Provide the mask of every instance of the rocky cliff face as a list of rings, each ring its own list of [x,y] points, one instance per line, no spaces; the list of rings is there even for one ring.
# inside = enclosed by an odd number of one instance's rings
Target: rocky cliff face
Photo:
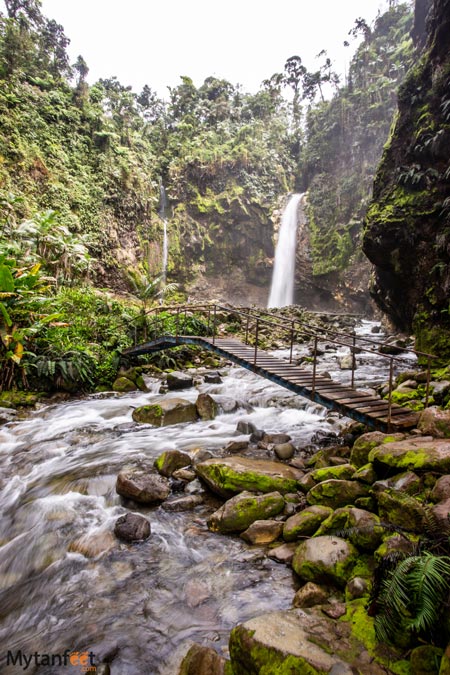
[[[429,8],[427,19],[427,35],[425,41],[420,37],[420,24],[426,13],[423,0],[418,0],[416,9],[421,20],[416,21],[415,32],[419,49],[424,43],[416,64],[410,71],[399,93],[398,112],[375,180],[373,198],[368,210],[363,245],[363,250],[374,266],[374,272],[371,293],[380,308],[387,313],[397,327],[404,330],[414,329],[419,349],[436,353],[446,359],[450,354],[450,49],[450,0],[434,0]]]

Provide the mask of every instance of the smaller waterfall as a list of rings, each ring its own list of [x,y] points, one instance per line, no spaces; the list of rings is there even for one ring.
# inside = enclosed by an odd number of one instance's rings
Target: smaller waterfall
[[[283,213],[275,254],[275,258],[270,293],[268,303],[268,308],[282,307],[293,303],[294,293],[295,260],[296,250],[296,239],[299,214],[298,213],[299,205],[303,199],[304,194],[293,194],[289,200]]]
[[[160,187],[160,204],[159,215],[163,222],[163,245],[162,264],[162,268],[161,279],[163,284],[165,284],[167,275],[168,253],[168,243],[167,220],[167,202],[165,189],[161,182]]]

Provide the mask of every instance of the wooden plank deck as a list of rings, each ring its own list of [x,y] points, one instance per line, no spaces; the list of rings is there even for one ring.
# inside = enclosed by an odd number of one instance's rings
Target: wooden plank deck
[[[193,336],[162,336],[145,344],[124,350],[123,354],[131,356],[154,352],[174,347],[181,344],[194,344],[214,352],[247,369],[329,409],[363,423],[372,428],[384,431],[399,431],[409,429],[416,425],[418,417],[417,413],[393,403],[391,407],[391,418],[388,422],[389,405],[387,401],[369,393],[353,389],[348,385],[337,382],[318,374],[313,378],[313,372],[273,356],[264,350],[258,349],[255,356],[255,348],[232,338],[213,338]]]

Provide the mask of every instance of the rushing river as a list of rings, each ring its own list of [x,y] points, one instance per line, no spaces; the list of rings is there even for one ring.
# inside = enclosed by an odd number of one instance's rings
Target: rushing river
[[[291,570],[267,558],[262,547],[251,547],[238,538],[209,533],[204,521],[218,503],[212,499],[191,511],[180,513],[166,512],[162,507],[138,509],[151,521],[152,534],[146,542],[128,545],[118,542],[112,533],[116,519],[126,511],[114,489],[117,475],[124,466],[150,466],[158,455],[169,449],[183,450],[194,456],[204,449],[216,454],[231,440],[248,439],[236,431],[237,422],[245,420],[268,432],[288,432],[297,446],[307,446],[318,430],[337,433],[342,422],[334,415],[241,368],[223,368],[222,384],[200,384],[175,395],[194,401],[201,391],[216,397],[222,409],[216,419],[161,428],[135,424],[131,416],[134,408],[160,398],[158,381],[150,382],[150,393],[98,395],[66,403],[44,406],[23,420],[0,427],[0,646],[0,672],[6,675],[23,672],[23,668],[6,664],[6,652],[63,654],[67,649],[94,652],[97,663],[109,662],[113,675],[172,675],[190,640],[212,646],[225,655],[229,632],[234,625],[266,611],[290,607],[295,588]],[[369,356],[360,370],[358,385],[369,385],[384,378],[378,358]],[[77,669],[30,664],[25,672],[46,675],[73,672]],[[321,369],[341,377],[335,351],[325,355]],[[188,486],[187,493],[203,490],[197,480]],[[367,331],[371,324],[365,323],[360,330]]]

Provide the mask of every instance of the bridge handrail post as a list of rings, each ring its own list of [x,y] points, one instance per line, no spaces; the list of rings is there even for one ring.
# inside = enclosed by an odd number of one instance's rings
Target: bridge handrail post
[[[290,335],[290,354],[289,363],[292,363],[293,352],[294,338],[294,329],[295,325],[294,321],[292,321]]]
[[[214,309],[213,328],[213,344],[215,344],[216,334],[216,323],[217,307],[215,303],[214,305]]]
[[[250,315],[248,312],[247,314],[246,329],[245,340],[245,344],[249,344],[248,339],[249,327]]]
[[[312,401],[314,399],[316,383],[316,379],[317,359],[317,351],[318,339],[317,335],[314,339],[314,346],[313,367],[313,373],[312,388],[311,397]]]
[[[356,364],[356,358],[355,354],[356,344],[356,336],[354,335],[352,340],[353,344],[351,349],[352,357],[352,362],[351,383],[351,388],[354,389],[355,374]]]
[[[428,354],[427,361],[427,372],[426,389],[425,404],[425,408],[428,407],[429,398],[431,373],[431,359],[429,355]]]
[[[210,327],[211,311],[210,307],[208,304],[207,315],[207,330],[208,336],[210,333]]]
[[[388,402],[388,416],[387,414],[388,430],[391,423],[392,411],[392,402],[393,380],[394,360],[391,356],[390,359],[389,379]]]
[[[258,317],[256,321],[255,336],[255,340],[254,359],[254,366],[256,366],[257,356],[258,345],[259,329],[259,319]]]
[[[177,307],[176,315],[176,319],[175,324],[176,322],[176,339],[178,343],[179,332],[180,334],[179,327],[179,319],[180,309],[181,308]]]

